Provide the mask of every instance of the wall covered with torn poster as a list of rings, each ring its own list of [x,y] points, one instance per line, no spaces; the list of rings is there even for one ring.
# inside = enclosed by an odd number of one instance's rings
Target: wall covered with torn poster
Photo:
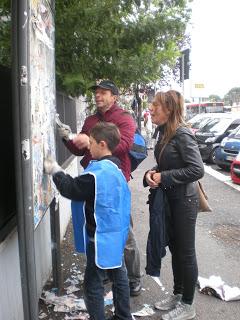
[[[56,108],[55,93],[55,84],[54,31],[55,33],[53,11],[51,7],[51,1],[41,0],[30,0],[30,26],[29,30],[30,34],[30,70],[31,92],[30,96],[31,106],[32,157],[33,171],[33,190],[34,212],[34,223],[36,227],[49,206],[54,194],[54,187],[49,176],[43,173],[43,162],[44,158],[50,155],[55,158],[55,141],[54,128]]]

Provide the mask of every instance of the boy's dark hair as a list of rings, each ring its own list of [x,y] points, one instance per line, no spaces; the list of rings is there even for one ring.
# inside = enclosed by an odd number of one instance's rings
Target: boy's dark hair
[[[108,148],[112,153],[118,144],[119,144],[121,135],[120,136],[120,132],[118,128],[115,124],[108,122],[98,122],[90,131],[90,136],[92,136],[97,142],[98,144],[101,140],[102,141],[106,142]]]

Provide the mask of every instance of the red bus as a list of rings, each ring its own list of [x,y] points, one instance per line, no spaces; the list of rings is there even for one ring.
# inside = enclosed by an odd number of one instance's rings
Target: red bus
[[[202,103],[189,103],[185,105],[186,118],[187,120],[190,119],[197,114],[204,113],[223,113],[224,111],[224,102],[204,102]]]

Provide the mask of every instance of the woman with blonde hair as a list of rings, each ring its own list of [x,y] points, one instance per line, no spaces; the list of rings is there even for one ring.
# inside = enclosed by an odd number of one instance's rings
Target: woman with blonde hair
[[[168,239],[168,246],[172,256],[172,266],[174,285],[173,290],[173,294],[166,299],[156,303],[154,308],[169,312],[162,315],[162,320],[184,320],[193,319],[196,314],[193,302],[195,288],[198,276],[198,271],[195,248],[195,229],[199,202],[196,181],[204,176],[204,168],[195,137],[184,121],[184,101],[182,95],[174,89],[166,92],[158,92],[154,98],[150,110],[152,122],[158,126],[158,140],[155,147],[154,153],[157,164],[154,168],[146,172],[144,178],[144,185],[148,186],[152,189],[160,188],[166,197],[170,214],[170,221]],[[163,202],[160,206],[164,206]]]

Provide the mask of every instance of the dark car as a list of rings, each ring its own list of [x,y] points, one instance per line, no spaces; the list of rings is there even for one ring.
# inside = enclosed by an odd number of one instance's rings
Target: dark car
[[[240,115],[238,114],[224,114],[220,117],[214,117],[198,130],[195,135],[198,143],[199,148],[203,161],[214,163],[215,161],[215,153],[217,148],[220,144],[222,140],[230,134],[234,129],[240,125]]]
[[[240,150],[240,126],[238,126],[233,132],[229,134],[229,136],[224,138],[221,143],[219,147],[216,149],[215,156],[215,163],[220,167],[224,169],[229,169],[233,160],[235,159],[238,154]]]
[[[198,114],[186,122],[189,124],[190,124],[191,129],[194,134],[209,121],[213,118],[213,114],[201,113],[202,114]]]

